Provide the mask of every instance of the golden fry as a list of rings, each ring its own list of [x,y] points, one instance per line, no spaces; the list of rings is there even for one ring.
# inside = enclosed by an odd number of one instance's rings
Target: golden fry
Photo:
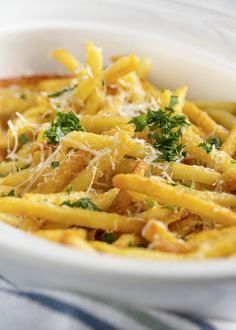
[[[193,195],[184,189],[174,186],[172,186],[157,177],[153,179],[141,177],[133,174],[118,174],[113,180],[114,186],[121,189],[133,190],[134,191],[158,198],[161,202],[166,203],[170,203],[180,207],[186,208],[195,214],[197,214],[208,220],[213,221],[220,224],[226,225],[234,225],[236,222],[236,214],[228,209],[217,204],[211,201],[207,201],[198,197]]]

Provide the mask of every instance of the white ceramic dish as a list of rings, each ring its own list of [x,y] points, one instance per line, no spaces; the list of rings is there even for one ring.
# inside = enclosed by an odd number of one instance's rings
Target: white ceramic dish
[[[57,288],[114,299],[128,303],[147,304],[158,307],[215,316],[236,318],[235,312],[236,304],[236,260],[222,260],[198,262],[159,262],[129,259],[105,255],[92,255],[55,245],[33,237],[3,224],[0,224],[0,273],[18,285]],[[151,78],[163,88],[167,87],[174,88],[184,83],[189,84],[189,94],[191,98],[214,98],[233,100],[235,96],[236,77],[234,73],[233,66],[204,52],[156,37],[150,37],[140,34],[124,32],[113,29],[112,33],[102,27],[79,25],[46,27],[5,31],[0,33],[0,76],[11,76],[33,71],[37,73],[58,71],[58,67],[47,56],[48,52],[55,47],[62,47],[70,49],[82,59],[84,42],[89,39],[94,41],[96,45],[103,47],[106,57],[118,53],[122,54],[133,51],[142,56],[150,56],[153,61],[153,71]]]

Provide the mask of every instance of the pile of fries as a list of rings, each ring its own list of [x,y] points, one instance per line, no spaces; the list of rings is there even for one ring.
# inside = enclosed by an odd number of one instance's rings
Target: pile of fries
[[[172,93],[169,89],[162,91],[146,79],[152,65],[148,58],[141,59],[135,55],[112,57],[110,65],[104,68],[102,51],[88,41],[85,48],[85,63],[80,63],[68,50],[55,49],[50,55],[67,68],[69,73],[63,76],[47,75],[0,80],[0,221],[6,223],[44,239],[91,253],[106,253],[125,256],[162,260],[192,260],[234,256],[236,252],[236,159],[236,103],[204,101],[191,102],[186,100],[187,86],[182,86]]]

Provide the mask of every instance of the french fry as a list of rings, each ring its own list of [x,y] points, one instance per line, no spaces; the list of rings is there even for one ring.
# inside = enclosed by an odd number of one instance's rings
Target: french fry
[[[53,241],[60,243],[64,243],[64,240],[66,236],[71,234],[84,240],[88,239],[87,238],[87,231],[84,229],[78,228],[80,229],[68,229],[46,230],[39,230],[34,232],[34,235],[47,239]]]
[[[109,211],[114,213],[121,214],[126,214],[127,209],[131,201],[131,195],[125,190],[120,190],[119,192],[113,201],[109,209]]]
[[[182,113],[183,111],[183,107],[184,105],[187,92],[188,89],[186,85],[183,86],[175,90],[174,95],[178,97],[178,102],[174,107],[174,109],[176,113]]]
[[[119,126],[123,124],[127,124],[129,122],[130,118],[125,117],[111,116],[103,116],[95,115],[97,116],[87,115],[81,115],[80,118],[82,126],[89,132],[95,133],[97,134],[101,134],[106,131],[108,131],[113,128],[117,126]]]
[[[39,237],[42,238],[58,243],[71,246],[71,247],[80,249],[80,250],[92,252],[95,250],[86,242],[86,237],[87,235],[85,230],[83,229],[63,230],[57,229],[53,229],[55,230],[40,230],[35,232],[34,234]]]
[[[145,79],[142,80],[142,84],[143,90],[149,95],[147,96],[154,97],[154,99],[157,99],[161,93],[160,89],[159,89],[154,85],[147,80]]]
[[[109,85],[117,82],[118,79],[133,71],[137,70],[138,66],[139,60],[135,55],[131,54],[131,55],[127,57],[123,57],[118,60],[106,69],[103,74],[103,79],[105,79]]]
[[[215,202],[223,206],[231,208],[236,208],[236,196],[232,194],[222,192],[208,191],[189,190],[190,193],[199,197],[206,200],[210,200]]]
[[[236,119],[235,115],[230,112],[224,111],[226,110],[211,109],[207,109],[207,112],[211,118],[212,118],[218,123],[226,128],[226,129],[231,130],[236,123]]]
[[[218,101],[198,100],[200,101],[195,101],[194,103],[201,109],[208,111],[208,109],[217,109],[227,111],[232,113],[236,113],[236,102]]]
[[[145,101],[145,93],[143,89],[142,85],[136,73],[137,72],[130,72],[130,73],[126,75],[119,79],[119,85],[120,85],[126,90],[129,92],[129,96],[130,102],[135,103],[141,103]]]
[[[140,212],[140,217],[147,222],[148,220],[155,219],[167,224],[180,219],[180,215],[178,212],[174,212],[174,211],[167,208],[163,208],[162,206],[156,205],[148,210],[141,213]],[[130,195],[131,193],[133,199],[136,199],[138,193],[130,192]],[[145,201],[146,200],[149,198],[145,197]]]
[[[2,222],[10,225],[14,227],[18,228],[20,223],[22,220],[22,218],[20,217],[8,214],[7,214],[0,212],[0,222]]]
[[[178,253],[188,253],[195,250],[195,246],[185,242],[185,241],[176,237],[173,233],[169,231],[167,226],[162,222],[155,220],[149,220],[142,230],[142,235],[145,239],[151,243],[149,246],[154,249],[167,252]]]
[[[93,75],[96,79],[100,80],[102,76],[103,64],[103,60],[102,56],[101,49],[98,48],[94,46],[92,42],[87,42],[86,45],[86,62],[87,64],[91,69]]]
[[[0,164],[0,172],[2,176],[6,176],[11,173],[17,172],[20,169],[22,169],[30,165],[31,164],[31,160],[30,159],[26,159],[26,160],[11,161],[5,162],[7,161],[2,161]]]
[[[224,228],[219,230],[214,230],[202,232],[192,238],[191,242],[197,244],[198,244],[198,249],[195,254],[197,258],[201,259],[202,258],[213,258],[226,257],[231,255],[235,253],[236,247],[236,227],[232,227],[228,228]]]
[[[64,152],[66,153],[69,149],[73,148],[74,149],[78,149],[86,151],[93,150],[98,150],[111,146],[114,139],[107,136],[98,135],[93,133],[81,132],[74,131],[66,135],[62,140],[62,147]]]
[[[16,87],[16,86],[21,89],[25,88],[28,90],[33,90],[31,91],[37,90],[37,84],[41,81],[55,79],[59,80],[62,79],[70,77],[68,76],[70,75],[52,74],[35,74],[29,76],[29,75],[17,77],[10,78],[0,79],[0,87],[5,89],[3,91],[12,92],[11,88],[10,90],[6,89],[8,87]]]
[[[75,192],[73,191],[68,194],[67,192],[53,193],[49,194],[49,193],[45,194],[41,193],[27,193],[22,197],[25,199],[30,200],[34,202],[44,203],[45,202],[53,204],[57,206],[60,206],[64,201],[69,200],[72,202],[74,202],[82,198],[91,198],[92,202],[100,209],[106,211],[107,211],[112,203],[118,192],[118,189],[114,188],[102,194],[92,195],[87,194],[89,193],[81,192]]]
[[[80,79],[76,88],[75,92],[75,96],[76,98],[79,102],[78,106],[80,109],[81,105],[83,108],[84,103],[95,88],[96,82],[95,78],[87,77],[85,77]]]
[[[136,247],[141,245],[145,245],[146,242],[145,241],[141,236],[142,235],[136,234],[121,234],[119,238],[113,243],[113,246],[120,247],[118,248]]]
[[[71,73],[74,73],[78,67],[79,65],[79,64],[76,58],[69,52],[63,49],[56,49],[51,52],[51,56],[66,67]]]
[[[176,205],[176,206],[185,208],[189,210],[193,213],[199,215],[204,218],[226,226],[233,225],[236,223],[236,214],[228,209],[217,204],[211,201],[207,201],[193,195],[187,191],[175,186],[172,186],[166,183],[162,180],[156,176],[155,182],[153,179],[142,177],[132,174],[118,174],[113,180],[114,186],[121,189],[133,190],[134,191],[158,198],[163,202]]]
[[[84,106],[82,110],[81,111],[82,114],[95,114],[98,110],[99,105],[101,101],[101,93],[95,88],[88,97]],[[95,117],[94,115],[93,117]]]
[[[134,168],[133,173],[141,176],[144,176],[148,169],[148,165],[143,161],[139,161]]]
[[[205,112],[201,110],[196,106],[193,103],[186,101],[183,107],[183,113],[189,117],[192,122],[201,127],[204,132],[208,135],[210,135],[217,136],[221,141],[225,140],[228,134],[228,132],[224,127],[219,125]]]
[[[167,90],[162,91],[159,97],[159,105],[161,109],[165,109],[169,105],[171,98],[171,96],[173,96],[172,92],[170,90],[166,89]],[[176,110],[175,108],[174,110]]]
[[[236,150],[236,124],[235,124],[224,142],[221,147],[221,151],[223,151],[229,155],[229,156],[233,156],[235,154]]]
[[[23,217],[25,218],[21,220],[18,228],[24,231],[32,233],[33,232],[37,230],[39,230],[40,226],[40,222],[36,220],[38,219],[27,217]]]
[[[141,59],[139,60],[139,64],[137,70],[138,71],[136,71],[139,78],[142,79],[146,78],[150,72],[152,64],[151,59],[149,58],[143,58],[145,59]]]
[[[119,191],[115,188],[113,188],[102,194],[99,194],[92,197],[91,198],[95,205],[96,205],[101,209],[104,211],[108,211],[110,207],[117,195]]]
[[[82,171],[89,161],[90,157],[89,153],[82,151],[78,151],[71,155],[68,159],[64,159],[66,160],[60,162],[59,165],[48,178],[44,181],[39,183],[33,191],[37,193],[43,193],[45,194],[58,192],[65,189],[66,186],[73,180],[76,175]]]
[[[144,259],[165,260],[179,260],[188,259],[187,255],[181,254],[170,253],[168,252],[155,251],[143,248],[134,247],[126,248],[120,248],[113,245],[108,244],[104,242],[96,241],[91,241],[90,243],[93,248],[100,252],[107,253],[114,255],[118,255],[126,257],[132,257]]]
[[[208,185],[214,185],[218,182],[222,181],[222,175],[214,170],[202,166],[194,165],[190,165],[179,163],[173,163],[163,164],[150,164],[149,169],[152,175],[159,175],[165,177],[166,175],[170,176],[174,180],[180,180],[184,182],[193,183],[197,182]],[[117,166],[115,169],[114,174],[123,173],[133,173],[139,161],[131,159],[123,159]]]
[[[31,168],[26,168],[28,169],[24,169],[19,172],[10,174],[7,176],[3,178],[0,178],[0,185],[2,185],[14,187],[23,187],[27,184],[27,180],[32,176],[34,172]]]
[[[38,83],[38,87],[40,91],[49,93],[53,93],[57,91],[65,88],[71,85],[71,78],[64,78],[62,79],[49,79],[43,80]]]
[[[185,182],[197,182],[208,185],[213,185],[222,180],[222,178],[221,174],[211,169],[202,166],[194,165],[190,165],[178,163],[170,163],[167,165],[151,165],[151,171],[153,175],[165,175],[165,172],[166,173],[171,176],[174,180],[181,180]]]
[[[202,220],[199,216],[195,215],[188,215],[188,216],[178,220],[172,221],[168,224],[168,229],[178,235],[178,237],[182,237],[186,239],[186,235],[188,237],[187,241],[191,239],[196,232],[196,235],[199,231],[212,229],[214,228],[214,224],[213,223],[206,220]]]
[[[16,112],[21,113],[30,108],[36,105],[36,99],[34,94],[27,94],[27,95],[26,99],[19,98],[21,94],[16,96],[15,94],[7,96],[1,98],[0,101],[0,118],[2,122],[6,121],[13,116]]]
[[[118,231],[126,233],[133,232],[140,232],[143,225],[143,223],[140,219],[128,217],[116,214],[101,212],[91,211],[86,209],[76,208],[72,208],[65,206],[55,206],[44,203],[38,203],[30,201],[26,199],[20,199],[12,197],[5,197],[1,199],[0,208],[0,212],[4,212],[6,213],[11,212],[12,214],[21,215],[32,217],[36,217],[60,224],[61,223],[67,226],[77,225],[78,226],[92,228],[98,228],[110,231]]]

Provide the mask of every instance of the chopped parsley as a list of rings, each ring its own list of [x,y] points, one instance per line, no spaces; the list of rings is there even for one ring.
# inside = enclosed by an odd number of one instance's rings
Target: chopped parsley
[[[203,228],[203,224],[201,223],[196,223],[194,226],[194,230],[197,231],[201,231]]]
[[[93,211],[101,211],[101,209],[96,206],[91,200],[90,198],[80,198],[80,199],[74,202],[73,202],[69,200],[65,201],[60,205],[62,206],[64,205],[69,207],[76,208],[80,208],[87,209]]]
[[[19,143],[22,147],[24,145],[28,142],[28,138],[27,138],[26,134],[21,134],[19,137]]]
[[[179,143],[179,141],[182,135],[182,128],[189,125],[184,115],[174,114],[173,106],[178,103],[178,96],[172,96],[169,105],[163,110],[153,111],[148,109],[146,114],[134,118],[129,122],[135,124],[135,132],[142,132],[147,126],[150,132],[148,136],[155,149],[159,150],[160,154],[153,162],[176,161],[182,157],[186,157],[186,153],[183,151],[184,145]]]
[[[70,194],[73,190],[72,186],[68,186],[66,189],[67,194],[70,195]]]
[[[15,196],[15,192],[13,188],[12,190],[11,190],[6,194],[2,193],[1,196],[2,197],[14,197]]]
[[[76,89],[77,85],[75,85],[71,87],[66,87],[60,90],[53,93],[46,95],[50,98],[55,98],[59,97],[68,92],[70,92]]]
[[[157,202],[147,198],[144,198],[144,205],[145,203],[148,207],[149,205],[149,208],[152,208],[158,205],[158,203]]]
[[[201,143],[197,146],[200,147],[204,149],[207,153],[210,153],[212,150],[213,146],[217,149],[221,148],[220,147],[220,140],[216,137],[209,137],[207,140],[202,143]]]
[[[83,127],[81,125],[79,118],[72,112],[67,112],[65,113],[61,112],[57,112],[56,116],[56,120],[52,122],[50,127],[49,128],[49,129],[44,132],[44,136],[47,137],[49,145],[50,144],[56,144],[60,142],[60,139],[69,133],[73,131],[84,131]]]
[[[59,161],[52,161],[51,163],[51,167],[54,169],[58,167],[60,163]]]
[[[22,100],[26,100],[27,98],[27,96],[26,95],[22,93],[23,94],[20,94],[19,98]]]
[[[9,191],[7,195],[7,196],[12,197],[13,197],[15,193],[14,190],[15,189],[13,189]]]
[[[172,95],[170,101],[170,102],[167,108],[165,109],[169,110],[172,110],[174,106],[178,104],[178,96]]]
[[[109,244],[111,244],[117,239],[115,235],[112,233],[104,233],[101,238],[101,240]]]
[[[163,205],[162,208],[165,208],[171,210],[175,210],[176,209],[176,205],[172,204],[165,204],[167,205]]]

